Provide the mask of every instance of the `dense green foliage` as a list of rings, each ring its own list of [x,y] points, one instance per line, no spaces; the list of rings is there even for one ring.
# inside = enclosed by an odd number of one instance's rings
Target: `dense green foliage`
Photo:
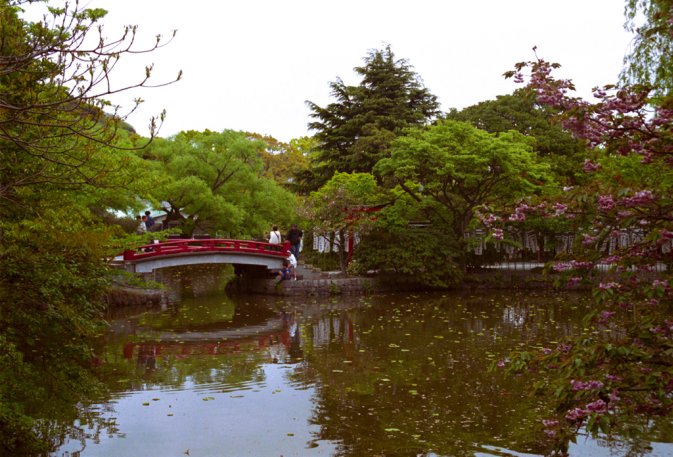
[[[478,129],[467,123],[447,120],[426,128],[408,130],[406,135],[397,139],[393,145],[391,157],[380,161],[375,170],[390,179],[421,205],[426,214],[444,222],[446,229],[451,230],[456,239],[461,239],[470,226],[477,208],[481,206],[505,207],[513,202],[516,198],[538,192],[544,184],[549,185],[552,181],[548,165],[540,162],[535,155],[527,138],[513,131],[496,135]]]
[[[314,234],[325,237],[333,245],[337,247],[341,269],[345,271],[347,264],[347,240],[356,233],[365,233],[371,224],[370,216],[365,213],[358,213],[359,208],[381,203],[385,197],[382,189],[379,189],[373,176],[368,173],[337,173],[328,182],[317,191],[311,193],[306,202],[306,216],[311,222],[314,229]]]
[[[558,122],[554,122],[553,111],[537,103],[535,95],[531,90],[518,89],[511,94],[497,96],[495,100],[484,101],[459,111],[453,109],[445,115],[447,119],[469,122],[479,129],[492,133],[501,133],[513,130],[533,139],[531,144],[538,156],[543,158],[549,163],[559,182],[574,185],[581,177],[581,166],[586,149],[583,142],[572,137]]]
[[[292,221],[296,205],[295,197],[272,180],[262,176],[263,163],[261,157],[268,145],[264,141],[250,138],[245,133],[226,130],[220,133],[208,131],[200,132],[182,132],[170,139],[158,139],[142,152],[149,168],[154,171],[153,178],[157,184],[147,191],[157,208],[166,211],[168,220],[178,221],[184,235],[191,235],[195,229],[225,237],[242,237],[261,236],[269,227],[271,221],[287,225]]]
[[[44,22],[32,23],[23,20],[17,2],[0,0],[0,207],[0,455],[31,455],[53,451],[78,414],[84,401],[100,389],[93,368],[98,360],[90,345],[92,337],[101,331],[110,271],[104,260],[143,240],[125,233],[134,228],[118,226],[110,211],[142,210],[147,202],[169,201],[192,217],[182,227],[188,233],[198,224],[239,236],[260,236],[273,222],[293,220],[294,197],[270,179],[261,177],[263,152],[268,144],[236,132],[184,132],[172,139],[159,141],[145,152],[135,153],[148,144],[148,139],[138,137],[104,98],[112,88],[107,82],[115,62],[124,54],[152,51],[133,48],[134,27],[126,29],[119,40],[108,41],[98,23],[105,11],[78,9],[77,4],[51,10]],[[149,68],[133,87],[143,87],[150,76]]]
[[[77,417],[77,403],[99,389],[91,368],[96,359],[88,340],[100,330],[108,271],[104,259],[118,252],[127,240],[121,227],[106,225],[108,210],[141,210],[147,201],[156,209],[164,209],[186,236],[199,231],[227,237],[260,237],[274,223],[285,227],[296,221],[297,198],[291,191],[308,194],[303,211],[319,234],[338,244],[342,269],[346,270],[346,237],[361,236],[351,270],[359,273],[374,270],[393,282],[445,288],[460,279],[465,263],[465,234],[474,227],[479,211],[508,211],[523,200],[518,226],[548,232],[572,228],[586,236],[576,252],[588,261],[605,260],[604,242],[618,231],[639,226],[645,234],[636,250],[623,252],[609,264],[628,276],[621,282],[606,283],[594,294],[608,315],[591,314],[597,331],[538,359],[556,375],[544,387],[555,392],[562,413],[574,406],[596,405],[598,393],[608,398],[613,387],[631,402],[604,415],[585,409],[582,418],[554,426],[566,445],[576,426],[586,424],[590,431],[630,431],[619,415],[641,420],[649,414],[667,416],[671,410],[671,289],[668,282],[643,280],[631,272],[653,260],[667,261],[660,247],[672,237],[670,152],[672,67],[671,0],[627,0],[627,21],[638,37],[624,74],[629,81],[656,85],[654,94],[626,87],[615,99],[602,94],[595,108],[576,100],[545,109],[529,89],[448,114],[438,122],[438,103],[405,59],[397,60],[389,47],[371,51],[355,71],[362,79],[356,87],[338,80],[329,84],[334,102],[323,108],[309,101],[315,136],[283,144],[260,135],[231,131],[188,131],[147,145],[106,100],[109,72],[120,57],[132,49],[134,29],[128,29],[121,40],[108,42],[97,26],[105,11],[54,8],[52,22],[31,23],[21,19],[21,1],[0,0],[0,314],[0,454],[27,455],[50,451],[55,444],[46,431],[58,416]],[[582,142],[573,138],[551,118],[559,113],[578,126],[595,119]],[[557,183],[576,186],[554,207],[532,202],[535,197],[559,193]],[[592,178],[579,176],[585,139],[593,148],[593,160],[583,168],[596,172]],[[600,389],[570,389],[571,382],[577,381],[601,383]],[[528,368],[530,354],[522,354],[513,370]],[[536,94],[552,101],[558,100],[538,87]],[[549,214],[555,212],[569,217],[554,223]],[[635,151],[638,157],[615,157]],[[143,87],[149,72],[134,87]],[[531,207],[542,212],[534,220]],[[554,81],[551,88],[567,90]],[[374,206],[378,212],[359,211]]]
[[[358,86],[347,85],[340,79],[330,84],[331,94],[336,100],[323,108],[312,102],[306,102],[312,111],[311,117],[315,120],[308,125],[316,132],[315,137],[319,142],[317,157],[304,181],[311,182],[313,191],[326,182],[336,171],[347,172],[370,172],[377,161],[389,155],[391,142],[406,127],[424,125],[439,115],[437,99],[422,84],[421,80],[406,60],[396,58],[388,45],[382,50],[372,50],[365,58],[365,65],[354,69],[362,79]]]
[[[98,331],[106,284],[106,265],[100,261],[109,254],[107,248],[111,232],[98,226],[89,207],[125,207],[131,202],[135,185],[133,174],[138,160],[130,153],[105,146],[117,135],[119,118],[102,115],[101,104],[91,97],[97,86],[89,79],[104,45],[88,53],[77,51],[84,37],[102,15],[102,11],[54,11],[54,21],[65,20],[59,26],[26,23],[19,18],[19,9],[4,1],[0,3],[0,54],[4,57],[0,74],[0,270],[0,452],[4,455],[30,455],[51,450],[50,424],[55,417],[76,418],[76,403],[98,389],[90,370],[94,355],[88,344],[89,338]],[[76,54],[81,58],[81,67],[70,66],[70,57]]]

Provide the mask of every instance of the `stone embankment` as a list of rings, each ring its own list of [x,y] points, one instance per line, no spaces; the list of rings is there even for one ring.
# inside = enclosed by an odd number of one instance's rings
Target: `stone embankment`
[[[381,282],[375,277],[360,277],[348,276],[338,272],[324,272],[301,261],[297,269],[298,280],[287,280],[279,282],[270,278],[243,278],[231,287],[237,292],[282,296],[362,295],[400,291],[400,284],[395,285]],[[499,289],[544,289],[552,287],[553,279],[538,270],[491,270],[474,273],[468,273],[456,288],[470,290]],[[146,289],[135,287],[126,287],[117,285],[108,291],[108,303],[111,308],[139,305],[160,305],[164,297],[164,292],[156,289]]]
[[[108,289],[106,296],[106,300],[109,308],[114,308],[132,306],[156,306],[161,304],[163,300],[164,294],[162,290],[154,289],[149,289],[126,286],[115,285]]]
[[[261,279],[251,281],[245,291],[263,294],[286,296],[299,296],[304,295],[308,296],[339,295],[355,295],[372,293],[378,289],[375,285],[375,281],[371,278],[357,277],[344,277],[340,278],[334,277],[335,278],[304,279],[283,281],[278,284],[275,280]]]
[[[375,278],[346,276],[340,272],[325,272],[300,260],[296,270],[297,280],[287,280],[278,282],[274,279],[260,278],[252,278],[238,284],[238,290],[244,292],[283,296],[314,296],[337,295],[362,295],[383,290],[379,287]]]
[[[400,291],[401,284],[382,283],[375,277],[356,277],[343,275],[339,272],[322,272],[318,269],[300,262],[297,269],[299,279],[283,281],[279,283],[272,279],[254,279],[240,285],[239,290],[245,292],[284,296],[298,296],[305,295],[312,296],[335,295],[362,295],[372,293]],[[468,273],[456,288],[470,290],[499,289],[545,289],[553,287],[553,279],[543,274],[539,268],[534,270],[493,270],[476,273]]]

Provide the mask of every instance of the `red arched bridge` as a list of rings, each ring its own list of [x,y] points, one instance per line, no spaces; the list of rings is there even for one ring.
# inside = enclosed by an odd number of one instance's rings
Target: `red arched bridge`
[[[175,239],[141,246],[134,250],[128,250],[124,252],[123,257],[125,268],[129,271],[139,273],[149,273],[158,269],[178,266],[204,264],[220,264],[225,263],[237,265],[246,265],[266,267],[268,269],[278,269],[282,267],[282,263],[289,255],[289,246],[249,240],[217,239]]]

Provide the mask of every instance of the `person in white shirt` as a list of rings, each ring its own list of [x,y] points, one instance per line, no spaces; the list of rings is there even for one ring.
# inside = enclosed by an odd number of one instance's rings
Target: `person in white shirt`
[[[290,252],[288,257],[287,258],[290,264],[291,269],[290,274],[291,279],[296,280],[297,280],[296,270],[297,266],[297,262],[296,257],[292,254],[294,253]]]
[[[274,225],[271,232],[270,231],[269,243],[274,244],[281,244],[282,242],[282,237],[277,225]]]

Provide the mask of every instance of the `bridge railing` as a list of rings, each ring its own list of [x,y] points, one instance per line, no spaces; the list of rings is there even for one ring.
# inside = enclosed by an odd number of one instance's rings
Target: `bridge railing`
[[[289,254],[289,250],[288,246],[250,240],[222,239],[179,239],[164,241],[157,243],[140,246],[135,250],[128,250],[123,253],[124,261],[131,262],[156,257],[175,255],[205,253],[241,253],[274,256],[281,258],[286,258]]]

